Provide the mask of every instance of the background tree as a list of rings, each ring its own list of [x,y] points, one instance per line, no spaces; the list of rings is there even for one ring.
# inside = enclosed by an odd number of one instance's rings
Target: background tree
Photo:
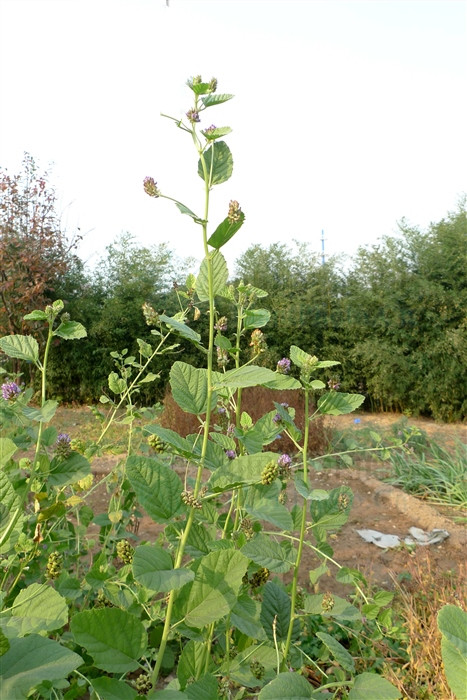
[[[62,229],[56,207],[56,194],[49,182],[49,172],[39,172],[32,156],[25,154],[20,172],[12,176],[0,167],[0,334],[22,333],[25,329],[22,317],[35,308],[41,308],[53,298],[54,287],[62,275],[66,272],[73,244],[68,241]]]

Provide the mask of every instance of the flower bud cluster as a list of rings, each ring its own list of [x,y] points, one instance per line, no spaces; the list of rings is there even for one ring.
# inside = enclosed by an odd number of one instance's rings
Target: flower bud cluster
[[[195,123],[200,122],[200,119],[198,111],[194,109],[190,109],[186,114],[186,116],[191,123]]]
[[[149,674],[141,673],[134,681],[134,686],[138,693],[138,695],[146,695],[153,687]]]
[[[125,564],[131,564],[133,560],[134,550],[130,544],[127,539],[123,539],[118,542],[116,546],[116,550],[117,558],[121,560]]]
[[[278,464],[273,461],[269,461],[264,468],[261,475],[261,481],[263,485],[267,485],[272,483],[277,478],[279,469]]]
[[[61,573],[62,569],[63,559],[62,554],[57,552],[53,552],[49,555],[46,567],[46,578],[52,580],[58,578]]]
[[[111,607],[115,607],[113,603],[107,598],[102,589],[100,589],[96,598],[94,602],[94,607],[97,608]]]
[[[223,316],[221,317],[220,317],[216,324],[214,326],[215,329],[220,332],[224,332],[227,331],[228,325],[228,321],[227,317]]]
[[[227,350],[220,348],[222,347],[217,347],[217,365],[220,367],[226,367],[230,360],[229,352],[228,354]]]
[[[252,589],[256,589],[268,581],[270,574],[269,569],[263,567],[256,571],[253,575],[249,580],[249,583]]]
[[[153,197],[158,198],[161,194],[153,177],[146,177],[143,182],[143,186],[145,191],[149,196]]]
[[[148,445],[157,453],[162,453],[167,451],[167,444],[162,441],[160,437],[155,434],[151,434],[147,439]]]
[[[330,612],[334,607],[335,603],[333,596],[329,593],[324,593],[321,605],[322,609],[326,612]]]
[[[229,204],[228,216],[228,220],[232,223],[236,223],[236,222],[240,221],[242,212],[241,208],[237,200],[231,200]]]
[[[259,680],[263,678],[265,674],[265,668],[257,659],[253,659],[251,663],[250,664],[250,670],[254,677]]]
[[[264,335],[261,330],[256,329],[251,333],[251,338],[250,347],[252,347],[255,354],[259,354],[267,349],[267,346]]]
[[[244,534],[247,540],[249,540],[253,537],[254,533],[253,526],[251,519],[246,517],[242,521],[240,526],[241,530]]]
[[[338,497],[338,506],[340,511],[344,511],[348,508],[350,504],[350,499],[347,493],[340,493]]]
[[[228,449],[224,451],[229,460],[231,460],[235,459],[237,455],[235,450]]]
[[[182,501],[188,506],[195,509],[202,509],[202,503],[201,499],[206,492],[206,488],[204,487],[202,488],[199,494],[200,497],[195,497],[193,491],[184,490],[181,495]]]
[[[154,309],[151,305],[145,302],[142,306],[143,315],[148,326],[154,326],[159,324],[159,315]]]

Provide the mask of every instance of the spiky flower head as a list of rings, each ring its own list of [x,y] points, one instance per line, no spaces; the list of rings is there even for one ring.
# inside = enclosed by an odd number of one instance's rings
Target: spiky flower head
[[[332,378],[330,379],[329,379],[327,383],[328,387],[331,391],[335,391],[339,390],[340,386],[340,383],[336,380]]]
[[[227,317],[223,316],[219,318],[219,319],[215,325],[214,328],[220,332],[224,332],[227,331],[228,325],[228,321]]]
[[[288,454],[285,453],[279,456],[277,463],[278,463],[278,473],[279,477],[287,479],[291,477],[291,473],[292,473],[291,469],[292,459]]]
[[[230,359],[229,355],[227,351],[219,347],[217,347],[217,363],[219,367],[224,367],[229,363]]]
[[[252,347],[255,354],[259,354],[266,350],[267,346],[264,335],[260,329],[254,329],[251,335],[250,347]]]
[[[134,681],[134,686],[138,693],[138,695],[142,695],[146,696],[153,687],[150,676],[145,673],[141,673]]]
[[[349,507],[350,503],[350,499],[348,494],[346,493],[340,493],[338,497],[338,506],[340,511],[344,511],[345,510]]]
[[[250,664],[250,670],[254,677],[259,680],[263,678],[265,674],[265,668],[257,659],[253,659],[253,660]]]
[[[237,455],[235,450],[228,449],[224,451],[229,460],[231,460],[235,459]]]
[[[290,359],[285,357],[283,358],[277,362],[277,372],[281,374],[286,374],[290,371],[291,363]]]
[[[167,444],[163,442],[159,436],[155,434],[148,435],[147,441],[148,445],[157,453],[163,453],[167,451]]]
[[[195,123],[200,122],[200,119],[198,111],[192,108],[186,113],[186,116],[191,123]]]
[[[217,89],[218,80],[214,77],[212,77],[209,83],[208,91],[211,93],[215,92]]]
[[[202,129],[202,133],[206,136],[208,136],[210,135],[215,131],[217,127],[213,124],[210,125],[210,126],[203,130]]]
[[[56,440],[55,449],[55,456],[60,458],[65,459],[70,456],[71,450],[71,438],[69,434],[65,433],[59,433]]]
[[[236,222],[240,221],[242,212],[241,208],[237,200],[231,200],[229,204],[228,216],[228,220],[232,223],[236,223]]]
[[[155,178],[150,177],[146,177],[143,182],[143,186],[146,193],[150,196],[156,198],[160,196],[160,191],[157,186],[157,184],[154,179]]]
[[[20,387],[13,381],[3,383],[1,388],[2,396],[5,401],[9,401],[15,399],[21,392]]]
[[[159,324],[159,315],[149,303],[145,302],[142,306],[143,315],[148,326],[154,326]]]
[[[326,612],[330,612],[334,607],[335,603],[333,596],[329,593],[324,593],[321,605],[322,609]]]

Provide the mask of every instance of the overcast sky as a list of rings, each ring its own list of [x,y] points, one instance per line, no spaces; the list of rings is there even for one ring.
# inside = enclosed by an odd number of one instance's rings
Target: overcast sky
[[[57,188],[63,220],[71,234],[77,225],[85,235],[79,254],[93,263],[122,230],[132,232],[141,244],[167,242],[180,255],[201,257],[201,229],[166,200],[149,199],[141,187],[146,174],[154,177],[164,193],[179,199],[196,212],[202,212],[202,183],[196,172],[197,156],[189,137],[159,113],[182,117],[192,103],[185,79],[196,74],[218,78],[219,92],[235,93],[235,99],[205,112],[202,125],[232,126],[233,133],[226,138],[234,157],[234,177],[212,190],[211,231],[226,216],[229,200],[238,199],[247,218],[244,226],[224,250],[230,263],[252,243],[308,241],[318,253],[324,228],[326,254],[354,252],[358,246],[397,232],[397,221],[404,217],[423,228],[456,207],[460,195],[467,190],[467,56],[466,3],[460,0],[343,0],[170,0],[168,8],[165,0],[0,0],[0,68],[1,74],[0,165],[15,173],[26,150],[45,168],[52,162],[52,180]]]

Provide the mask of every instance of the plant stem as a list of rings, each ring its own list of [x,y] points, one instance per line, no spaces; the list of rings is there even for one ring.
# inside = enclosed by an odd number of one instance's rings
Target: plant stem
[[[290,618],[286,642],[284,650],[283,662],[284,666],[289,654],[295,618],[295,610],[299,572],[306,529],[307,503],[305,499],[303,504],[298,547],[296,559],[294,567],[291,596],[290,613]],[[302,455],[303,459],[303,480],[306,486],[308,486],[308,470],[307,459],[309,432],[309,390],[305,388],[305,423],[304,430],[303,451]]]

